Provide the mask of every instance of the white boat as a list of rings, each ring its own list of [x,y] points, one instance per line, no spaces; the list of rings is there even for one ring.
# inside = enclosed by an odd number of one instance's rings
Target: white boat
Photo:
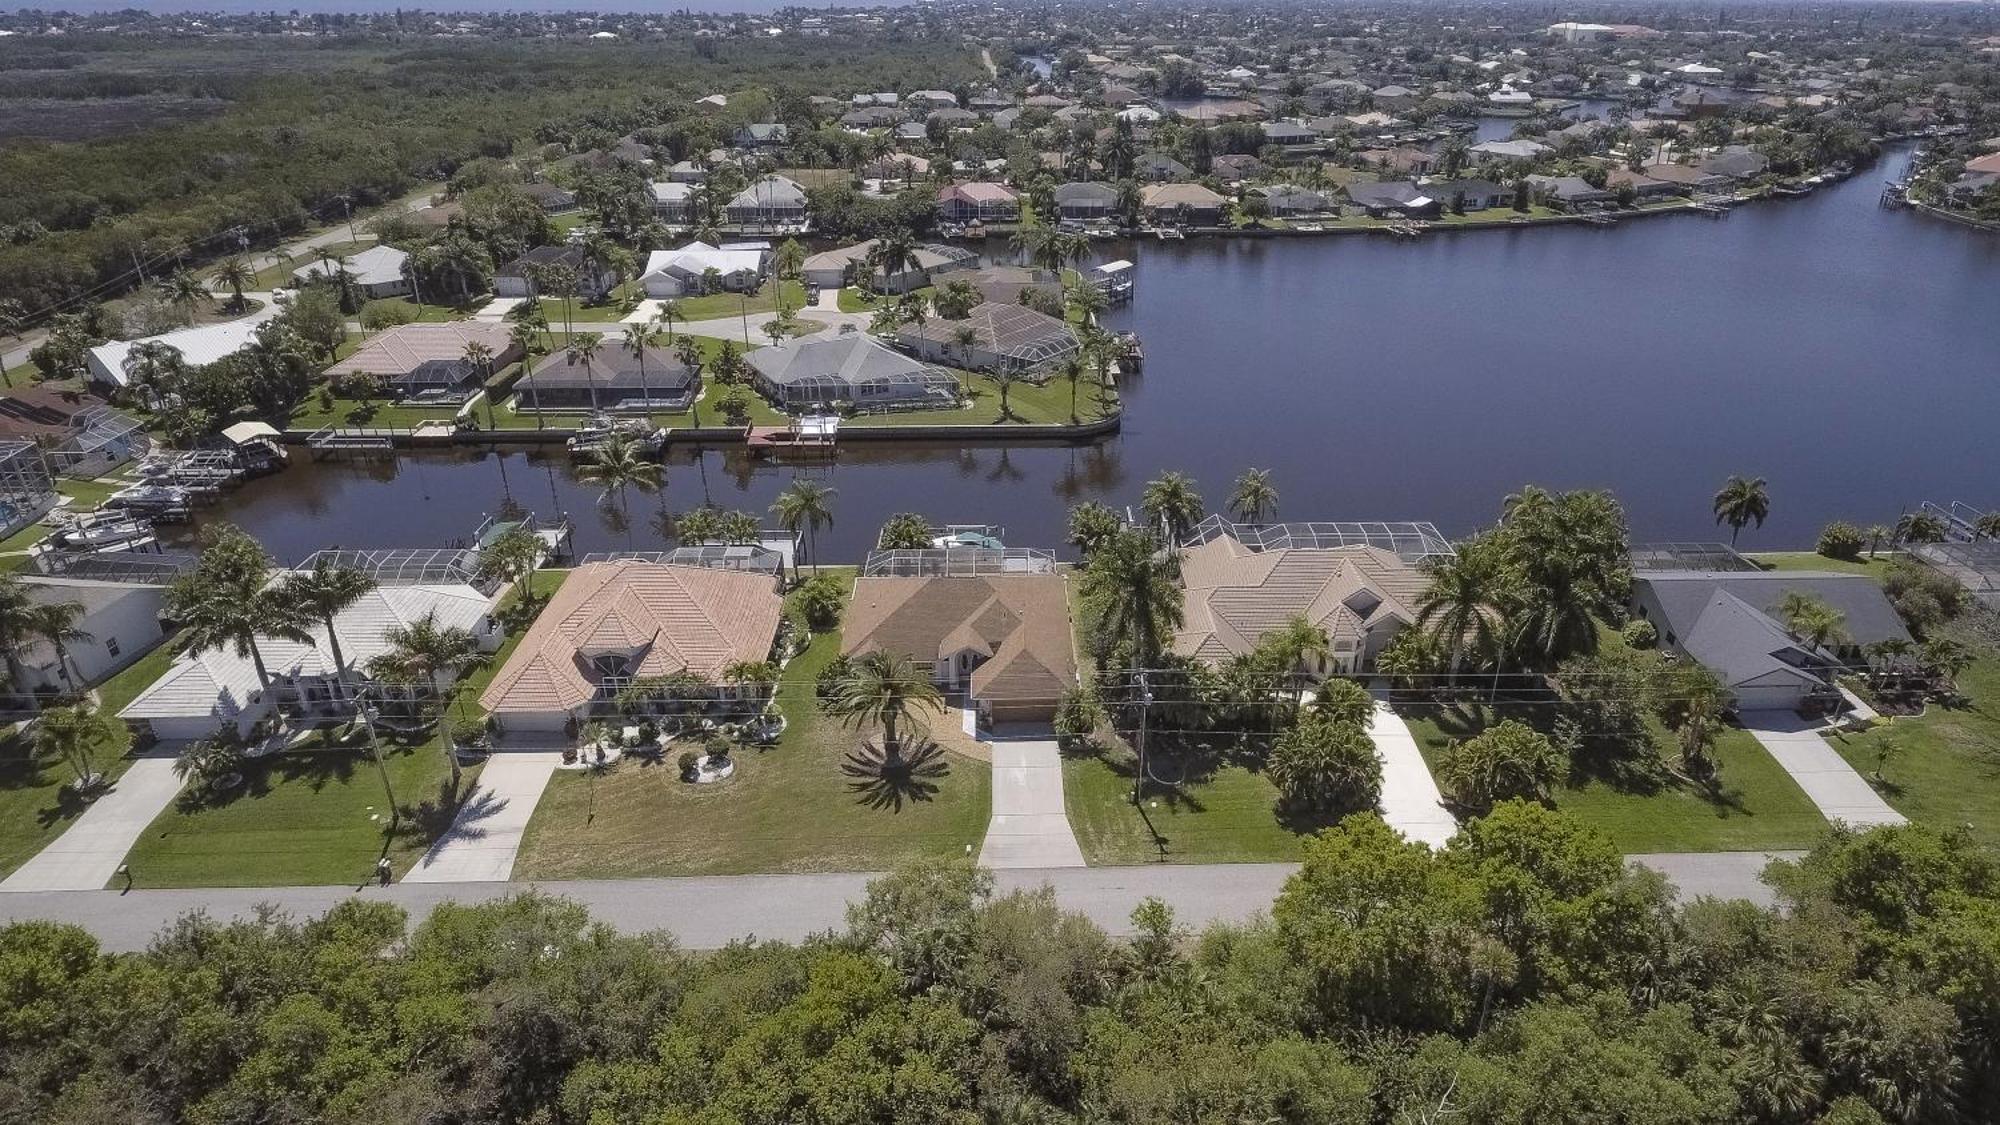
[[[121,550],[153,542],[153,530],[150,522],[121,512],[100,511],[74,517],[56,531],[53,537],[58,545],[77,550],[100,551]]]
[[[103,503],[106,508],[121,509],[144,514],[156,519],[184,517],[190,504],[191,492],[183,486],[148,481],[137,484],[115,493]]]
[[[666,431],[641,418],[612,419],[600,413],[579,428],[566,444],[573,456],[590,457],[614,436],[621,436],[641,452],[648,455],[657,454],[665,447]]]

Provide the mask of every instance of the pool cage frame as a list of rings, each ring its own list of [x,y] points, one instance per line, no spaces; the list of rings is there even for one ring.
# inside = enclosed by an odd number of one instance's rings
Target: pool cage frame
[[[33,442],[24,440],[0,441],[0,537],[8,536],[36,521],[56,505],[60,498],[55,486],[54,474],[40,447]]]
[[[1456,551],[1450,541],[1432,523],[1421,521],[1306,522],[1255,524],[1233,522],[1219,515],[1212,515],[1194,527],[1182,545],[1188,547],[1198,546],[1227,535],[1252,551],[1295,549],[1335,549],[1349,547],[1370,547],[1396,554],[1407,563],[1416,564],[1433,557],[1455,557]]]

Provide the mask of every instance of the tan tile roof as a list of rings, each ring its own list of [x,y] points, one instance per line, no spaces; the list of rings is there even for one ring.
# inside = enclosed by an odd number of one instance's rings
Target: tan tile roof
[[[1262,637],[1283,627],[1293,616],[1302,616],[1326,631],[1330,639],[1360,642],[1365,632],[1392,620],[1405,627],[1415,622],[1415,604],[1428,582],[1423,571],[1391,552],[1374,547],[1300,548],[1253,551],[1226,534],[1183,552],[1182,574],[1186,592],[1183,628],[1174,637],[1175,652],[1214,662],[1251,651]]]
[[[598,686],[586,652],[618,650],[635,652],[634,676],[658,676],[687,671],[714,683],[731,664],[767,659],[782,614],[782,603],[768,575],[627,560],[583,565],[573,570],[481,697],[481,705],[493,713],[566,711],[593,698]]]
[[[495,322],[457,321],[441,323],[411,323],[387,329],[364,343],[355,352],[328,368],[327,375],[371,374],[381,376],[406,375],[426,363],[436,361],[462,361],[467,344],[477,341],[492,350],[496,369],[519,353],[511,338],[509,325]]]
[[[971,675],[971,694],[981,700],[1054,703],[1077,682],[1075,656],[1069,621],[1065,578],[1061,575],[1002,575],[983,577],[864,577],[857,580],[845,630],[844,654],[856,656],[880,650],[926,662],[941,661],[967,649],[988,657]]]

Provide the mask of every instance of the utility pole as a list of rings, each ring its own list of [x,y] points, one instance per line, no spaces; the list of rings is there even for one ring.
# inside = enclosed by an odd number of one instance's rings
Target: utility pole
[[[340,197],[345,210],[347,226],[350,237],[350,242],[358,242],[352,223],[352,210],[351,197],[344,195]]]
[[[1135,741],[1137,764],[1132,800],[1135,806],[1141,804],[1143,797],[1143,787],[1147,776],[1146,751],[1149,726],[1149,713],[1152,700],[1147,673],[1144,669],[1138,669],[1136,673],[1140,710],[1139,721]]]

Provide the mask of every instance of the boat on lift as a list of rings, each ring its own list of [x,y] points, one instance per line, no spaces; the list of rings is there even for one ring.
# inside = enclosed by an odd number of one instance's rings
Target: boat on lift
[[[145,480],[111,495],[104,503],[105,508],[130,512],[156,522],[171,522],[187,519],[191,500],[191,490],[180,485],[163,483],[157,480]]]
[[[652,425],[648,420],[641,418],[614,419],[606,415],[600,414],[594,416],[576,431],[566,444],[573,457],[583,459],[594,457],[598,451],[615,437],[621,437],[643,455],[656,457],[665,447],[667,435],[665,429]]]
[[[70,517],[60,523],[52,537],[56,545],[74,550],[101,552],[126,550],[148,545],[154,542],[153,526],[149,521],[124,512],[103,510]]]

